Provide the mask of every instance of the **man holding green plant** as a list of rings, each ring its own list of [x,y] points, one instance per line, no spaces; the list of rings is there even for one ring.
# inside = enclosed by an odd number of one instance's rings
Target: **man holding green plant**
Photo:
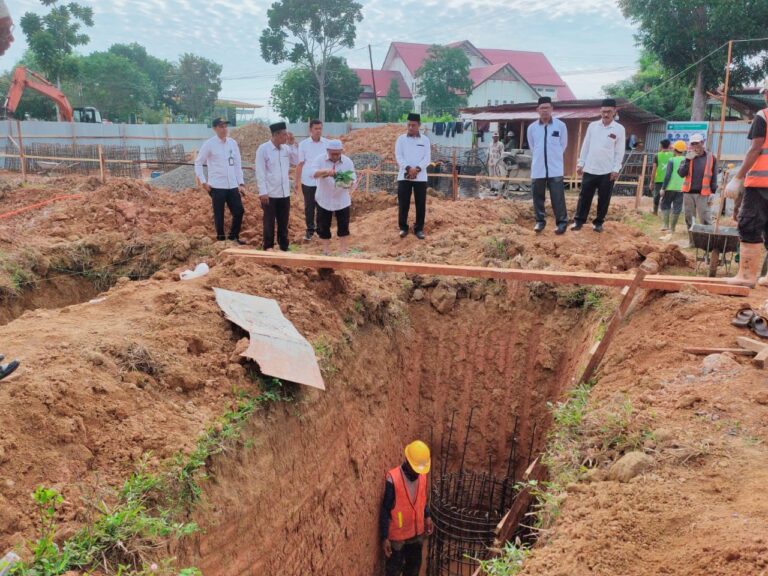
[[[348,249],[349,227],[351,204],[351,196],[350,192],[357,180],[354,165],[350,158],[343,154],[343,143],[338,140],[329,140],[326,144],[326,153],[318,158],[312,167],[311,173],[316,180],[317,188],[315,195],[318,235],[321,240],[324,255],[330,254],[331,224],[335,214],[337,224],[337,234],[340,244],[340,255],[346,255]]]

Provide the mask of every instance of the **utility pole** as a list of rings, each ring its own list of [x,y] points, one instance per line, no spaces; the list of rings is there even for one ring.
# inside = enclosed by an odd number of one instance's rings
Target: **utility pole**
[[[373,67],[371,46],[369,43],[368,47],[369,55],[370,67],[372,78],[372,83],[374,98],[376,114],[376,122],[378,123],[380,120],[380,115],[376,84],[374,71]]]
[[[730,84],[730,75],[732,62],[733,40],[728,41],[727,61],[722,104],[721,110],[720,129],[716,156],[719,162],[721,161],[721,157],[724,135],[724,131],[728,105],[728,100]]]

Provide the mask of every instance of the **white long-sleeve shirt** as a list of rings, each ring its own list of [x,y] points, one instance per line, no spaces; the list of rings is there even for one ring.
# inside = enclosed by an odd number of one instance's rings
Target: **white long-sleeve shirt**
[[[315,198],[317,204],[326,210],[331,211],[341,210],[351,205],[351,189],[337,186],[334,177],[329,177],[316,178],[317,187]],[[353,172],[353,182],[356,182],[357,178],[354,165],[349,157],[342,155],[339,162],[335,163],[330,160],[326,153],[314,160],[311,166],[305,165],[304,169],[310,170],[310,173],[313,177],[318,171],[334,169],[337,173],[349,171]]]
[[[224,141],[216,135],[205,142],[199,151],[195,161],[195,174],[202,184],[208,183],[212,188],[223,189],[232,189],[244,184],[241,156],[238,144],[234,139],[227,137]],[[207,179],[203,168],[203,164],[207,165],[208,171]]]
[[[429,139],[423,135],[413,137],[403,134],[398,137],[395,148],[395,154],[399,169],[398,176],[398,180],[405,180],[405,168],[408,166],[413,168],[419,167],[422,169],[413,181],[423,182],[427,182],[427,167],[431,161],[431,147]]]
[[[303,164],[301,176],[301,183],[306,186],[313,187],[317,185],[309,168],[319,157],[326,155],[326,147],[328,140],[322,136],[317,143],[310,137],[300,142],[298,146],[298,160],[299,164]]]
[[[274,198],[282,198],[291,196],[290,174],[289,176],[290,166],[298,164],[298,150],[296,145],[291,146],[283,145],[278,148],[269,140],[258,147],[255,159],[255,167],[258,190],[260,196],[268,196]]]
[[[625,150],[625,128],[614,120],[607,126],[603,124],[602,119],[589,124],[581,150],[577,166],[583,168],[584,172],[595,175],[605,175],[613,172],[620,173]]]

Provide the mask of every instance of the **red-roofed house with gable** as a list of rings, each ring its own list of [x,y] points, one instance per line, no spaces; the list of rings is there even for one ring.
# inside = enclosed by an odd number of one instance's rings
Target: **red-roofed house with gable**
[[[374,93],[374,82],[380,106],[382,100],[386,98],[393,80],[397,82],[401,101],[412,101],[414,96],[404,80],[402,75],[398,72],[385,70],[375,70],[372,75],[371,69],[353,69],[359,78],[362,91],[358,99],[354,112],[354,116],[358,121],[362,121],[364,113],[375,110]]]
[[[468,107],[499,105],[536,101],[540,95],[551,96],[554,101],[573,100],[575,96],[565,82],[556,71],[543,53],[500,49],[479,49],[468,41],[452,43],[448,46],[462,49],[467,55],[470,61],[470,76],[474,84],[473,92],[469,98]],[[404,84],[413,95],[417,111],[421,104],[415,77],[416,73],[428,56],[429,44],[395,42],[391,44],[382,67],[383,71],[398,73],[402,76]]]

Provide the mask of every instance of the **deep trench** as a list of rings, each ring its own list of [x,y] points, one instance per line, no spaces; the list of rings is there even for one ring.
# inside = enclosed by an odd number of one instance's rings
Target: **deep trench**
[[[215,480],[208,485],[204,507],[195,515],[204,532],[182,543],[174,552],[185,565],[197,565],[206,573],[221,575],[355,575],[384,574],[378,531],[378,517],[386,470],[401,463],[403,445],[418,437],[432,445],[432,488],[444,481],[443,494],[465,494],[456,509],[484,508],[487,497],[492,499],[491,510],[508,507],[513,493],[507,484],[521,477],[531,460],[545,448],[552,418],[547,403],[561,399],[572,384],[585,352],[590,347],[597,318],[582,310],[560,306],[553,294],[535,294],[523,285],[492,284],[483,297],[459,299],[450,314],[440,314],[426,301],[408,305],[408,327],[364,325],[334,361],[336,372],[326,377],[326,392],[306,392],[297,404],[277,408],[265,419],[255,419],[248,431],[247,447],[213,464]],[[469,563],[435,558],[458,550],[435,550],[435,536],[428,547],[433,559],[428,573],[425,560],[422,575],[467,575]],[[468,489],[471,480],[486,487]]]

